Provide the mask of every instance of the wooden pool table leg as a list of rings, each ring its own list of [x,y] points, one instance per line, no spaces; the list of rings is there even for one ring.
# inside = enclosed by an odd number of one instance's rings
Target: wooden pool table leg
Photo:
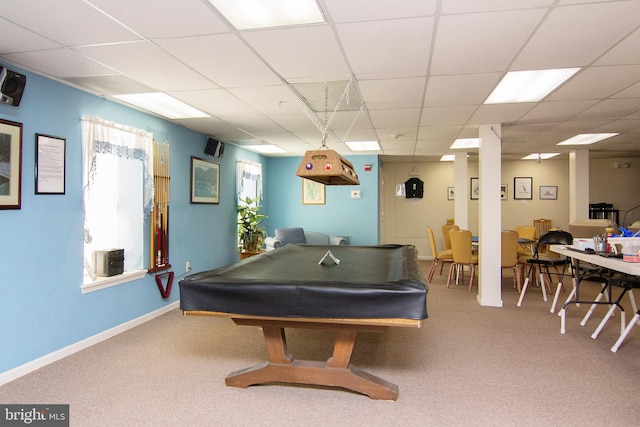
[[[357,335],[357,328],[347,326],[338,328],[334,345],[334,351],[332,356],[327,362],[296,360],[288,353],[284,328],[280,326],[262,325],[263,331],[270,361],[262,365],[245,369],[231,373],[225,380],[227,386],[246,388],[251,385],[277,382],[318,385],[344,388],[364,394],[373,399],[388,400],[397,400],[398,394],[398,386],[352,366],[349,364]]]

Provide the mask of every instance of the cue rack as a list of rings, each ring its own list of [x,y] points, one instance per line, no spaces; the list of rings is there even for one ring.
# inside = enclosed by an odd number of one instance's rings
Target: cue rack
[[[150,249],[150,263],[151,267],[147,272],[154,273],[164,270],[168,270],[172,267],[169,261],[169,218],[170,176],[170,154],[168,142],[160,143],[154,140],[153,145],[154,200],[151,216]],[[172,271],[160,273],[155,275],[156,282],[163,298],[168,298],[170,294],[174,275]],[[165,287],[162,283],[162,279],[167,276],[167,283]]]

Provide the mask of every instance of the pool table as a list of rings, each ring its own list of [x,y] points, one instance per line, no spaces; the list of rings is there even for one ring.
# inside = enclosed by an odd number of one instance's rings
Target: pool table
[[[185,315],[216,316],[230,317],[237,325],[262,326],[269,359],[266,364],[231,373],[226,379],[227,386],[246,387],[256,384],[273,383],[298,383],[346,388],[367,395],[373,399],[396,400],[398,396],[398,386],[351,366],[350,360],[358,331],[381,332],[390,327],[420,327],[427,317],[426,298],[428,289],[419,265],[416,248],[410,245],[344,246],[287,245],[228,266],[187,276],[180,281],[180,305]],[[324,328],[336,331],[333,356],[325,362],[297,360],[288,352],[284,328]],[[329,250],[337,262],[325,256]]]

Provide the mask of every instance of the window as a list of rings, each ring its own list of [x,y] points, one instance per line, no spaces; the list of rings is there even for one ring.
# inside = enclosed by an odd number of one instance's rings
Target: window
[[[144,218],[151,211],[153,204],[153,135],[145,131],[106,121],[96,117],[82,118],[83,144],[83,197],[84,219],[84,256],[85,276],[83,292],[117,284],[128,278],[138,278],[144,276]],[[114,249],[124,249],[124,273],[112,277],[96,276],[96,268],[100,261],[96,256]]]

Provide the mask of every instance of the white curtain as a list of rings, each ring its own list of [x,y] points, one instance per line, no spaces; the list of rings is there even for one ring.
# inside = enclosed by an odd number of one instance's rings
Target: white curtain
[[[150,212],[153,206],[153,134],[142,130],[106,121],[97,117],[84,117],[82,121],[83,141],[83,200],[85,232],[85,260],[92,264],[92,252],[98,250],[125,249],[125,271],[142,269],[144,265],[144,216]]]
[[[258,198],[258,204],[262,197],[262,166],[260,163],[245,161],[237,161],[237,200],[239,205],[248,197],[253,199]]]

